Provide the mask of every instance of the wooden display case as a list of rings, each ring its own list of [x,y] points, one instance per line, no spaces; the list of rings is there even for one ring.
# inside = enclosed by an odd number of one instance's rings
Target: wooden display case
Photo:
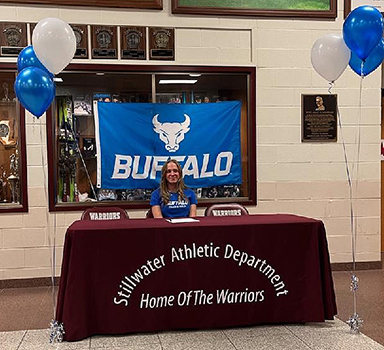
[[[28,210],[26,182],[26,163],[25,134],[24,109],[22,109],[17,101],[13,88],[16,74],[13,67],[9,65],[2,65],[0,68],[0,212],[16,212]]]
[[[255,148],[255,67],[197,67],[175,66],[128,66],[71,64],[60,76],[64,82],[57,85],[57,95],[54,107],[48,111],[47,126],[48,144],[53,146],[48,148],[50,211],[80,210],[93,205],[111,205],[111,201],[116,205],[126,208],[148,208],[150,196],[154,189],[133,188],[120,190],[96,188],[97,162],[93,100],[114,103],[126,102],[141,103],[205,103],[238,100],[242,101],[241,114],[241,158],[243,183],[195,189],[200,205],[208,205],[213,202],[234,201],[246,204],[256,204],[256,183],[250,179],[256,179]],[[199,76],[195,84],[166,85],[160,83],[160,79],[171,79],[190,78],[190,74]],[[64,108],[69,114],[66,119],[60,116]],[[65,106],[60,108],[63,98],[66,102]]]

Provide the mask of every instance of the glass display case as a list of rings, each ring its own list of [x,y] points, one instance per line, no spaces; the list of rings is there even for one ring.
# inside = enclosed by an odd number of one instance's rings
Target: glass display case
[[[199,205],[207,205],[212,202],[229,201],[241,202],[245,204],[256,204],[255,181],[249,180],[255,178],[255,67],[207,67],[161,66],[70,65],[66,70],[58,75],[62,82],[57,82],[55,102],[47,112],[48,144],[48,151],[50,210],[80,210],[88,206],[113,204],[128,208],[148,208],[150,198],[153,188],[97,188],[97,147],[96,142],[94,101],[114,103],[143,103],[180,104],[218,103],[222,101],[241,101],[240,134],[242,183],[220,185],[194,188],[199,200]]]
[[[0,67],[0,212],[26,212],[28,209],[26,181],[26,163],[25,132],[24,109],[21,108],[16,98],[13,86],[16,76],[16,72],[13,68],[6,69],[7,65],[3,65],[2,70]]]

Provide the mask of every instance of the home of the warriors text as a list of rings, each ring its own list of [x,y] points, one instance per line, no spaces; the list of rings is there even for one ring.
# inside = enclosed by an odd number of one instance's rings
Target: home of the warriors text
[[[171,247],[169,253],[169,259],[167,259],[165,254],[147,260],[139,267],[131,273],[126,275],[121,279],[117,293],[113,300],[114,304],[128,306],[130,298],[139,284],[150,275],[167,266],[166,260],[171,264],[179,263],[180,264],[192,259],[221,259],[230,260],[240,268],[246,268],[255,270],[255,273],[262,273],[273,287],[276,297],[286,296],[289,292],[282,278],[268,262],[267,259],[260,258],[248,252],[239,249],[228,243],[222,246],[217,246],[212,242],[207,244],[199,245],[195,243],[187,244],[177,247]],[[265,289],[255,290],[246,287],[241,290],[233,290],[230,288],[217,289],[213,291],[207,291],[202,289],[184,290],[180,285],[180,289],[177,293],[170,295],[152,295],[149,293],[143,293],[140,298],[140,308],[145,309],[149,309],[180,306],[180,307],[201,305],[251,303],[263,302],[266,297]]]

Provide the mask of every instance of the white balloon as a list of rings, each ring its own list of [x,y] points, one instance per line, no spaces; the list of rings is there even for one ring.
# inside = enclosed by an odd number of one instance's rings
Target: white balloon
[[[32,41],[33,48],[37,57],[41,62],[51,73],[56,74],[62,71],[67,66],[74,56],[76,49],[76,37],[71,27],[64,21],[58,18],[45,18],[39,22],[33,30]]]
[[[311,53],[311,59],[312,65],[319,75],[321,76],[329,82],[333,82],[339,78],[348,65],[351,53],[349,49],[346,45],[342,36],[343,35],[332,34],[328,34],[317,39],[312,48]]]

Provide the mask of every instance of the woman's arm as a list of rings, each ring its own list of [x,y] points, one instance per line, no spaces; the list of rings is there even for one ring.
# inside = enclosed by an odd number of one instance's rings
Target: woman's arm
[[[163,217],[160,206],[158,205],[154,205],[151,207],[152,213],[154,218],[163,218]]]
[[[190,208],[189,217],[196,217],[197,213],[197,205],[195,204],[191,204]]]

